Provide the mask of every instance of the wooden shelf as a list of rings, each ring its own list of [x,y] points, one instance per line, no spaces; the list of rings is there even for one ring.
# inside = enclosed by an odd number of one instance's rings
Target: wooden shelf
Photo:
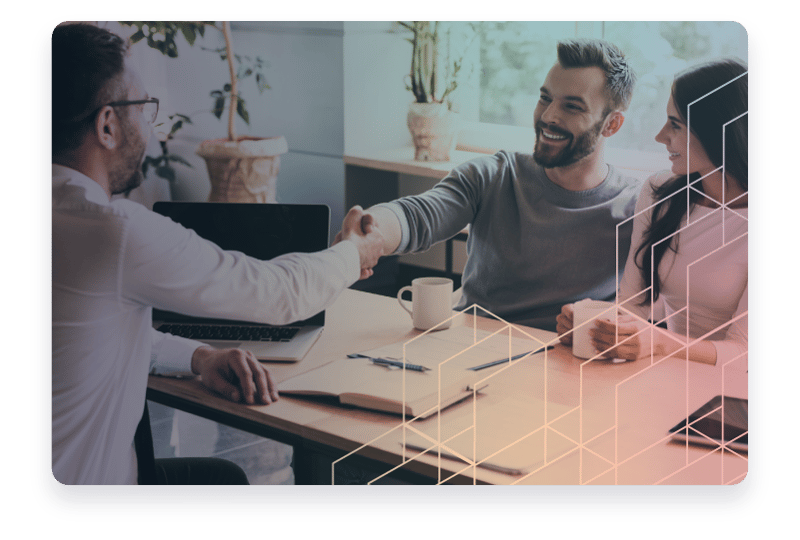
[[[484,156],[487,154],[455,150],[451,154],[451,161],[445,162],[418,161],[414,160],[414,149],[410,147],[377,151],[373,152],[353,153],[344,156],[344,164],[352,165],[381,170],[438,179],[442,179],[455,167],[473,158]]]

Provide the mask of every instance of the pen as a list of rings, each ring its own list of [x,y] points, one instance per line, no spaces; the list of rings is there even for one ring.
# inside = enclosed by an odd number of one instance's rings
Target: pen
[[[421,365],[401,362],[403,361],[381,358],[376,358],[358,353],[347,354],[348,358],[365,358],[370,360],[374,363],[379,365],[395,367],[401,368],[405,367],[407,370],[423,372],[431,369]]]
[[[552,345],[537,349],[533,351],[522,353],[514,356],[509,359],[505,358],[469,368],[468,370],[476,371],[480,370],[504,363],[519,359],[528,355],[546,351],[555,348]]]
[[[431,369],[424,366],[416,364],[404,363],[401,361],[391,360],[383,358],[371,358],[371,361],[375,364],[398,367],[399,368],[404,368],[408,370],[423,372]]]

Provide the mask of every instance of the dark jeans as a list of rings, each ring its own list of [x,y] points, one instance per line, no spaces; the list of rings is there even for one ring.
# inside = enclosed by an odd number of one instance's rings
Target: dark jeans
[[[155,460],[155,484],[160,485],[250,485],[245,473],[239,466],[227,460],[216,458],[168,458]]]

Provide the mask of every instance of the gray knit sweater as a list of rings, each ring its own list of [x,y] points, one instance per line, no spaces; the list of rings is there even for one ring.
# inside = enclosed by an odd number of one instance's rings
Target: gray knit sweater
[[[555,331],[555,318],[563,304],[589,297],[595,299],[613,299],[618,269],[622,273],[630,243],[633,210],[642,182],[620,175],[611,165],[605,181],[593,189],[577,192],[567,190],[551,182],[529,154],[501,151],[494,155],[474,159],[455,168],[445,179],[423,194],[405,197],[385,205],[394,211],[401,223],[402,239],[397,253],[424,252],[435,243],[447,240],[470,223],[470,234],[467,243],[468,257],[462,278],[463,296],[459,309],[476,304],[511,322]]]

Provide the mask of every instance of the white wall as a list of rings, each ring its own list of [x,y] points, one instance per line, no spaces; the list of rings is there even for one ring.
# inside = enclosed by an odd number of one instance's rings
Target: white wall
[[[250,127],[237,118],[237,130],[241,135],[270,136],[285,135],[290,151],[281,157],[281,168],[278,179],[278,201],[288,203],[323,203],[331,207],[332,236],[338,231],[344,215],[344,168],[342,158],[344,150],[343,22],[232,22],[234,49],[237,54],[262,57],[268,64],[263,73],[271,88],[259,95],[252,80],[242,81],[239,92],[246,101],[251,120]],[[186,127],[170,147],[193,164],[192,169],[177,165],[178,179],[172,190],[173,198],[180,200],[206,200],[210,187],[204,161],[193,153],[203,139],[227,137],[226,115],[220,121],[210,113],[212,102],[209,92],[221,88],[228,78],[227,65],[217,54],[202,48],[215,49],[225,46],[221,33],[209,27],[205,36],[191,47],[180,38],[178,59],[166,58],[142,42],[133,46],[136,62],[151,95],[161,98],[160,119],[175,113],[192,115],[193,124]],[[154,154],[159,150],[154,140],[149,153]]]
[[[409,103],[413,102],[413,95],[405,88],[404,75],[410,71],[411,44],[404,39],[408,33],[402,33],[395,22],[344,22],[344,121],[345,154],[356,154],[373,150],[382,150],[411,145],[411,136],[405,126]]]

